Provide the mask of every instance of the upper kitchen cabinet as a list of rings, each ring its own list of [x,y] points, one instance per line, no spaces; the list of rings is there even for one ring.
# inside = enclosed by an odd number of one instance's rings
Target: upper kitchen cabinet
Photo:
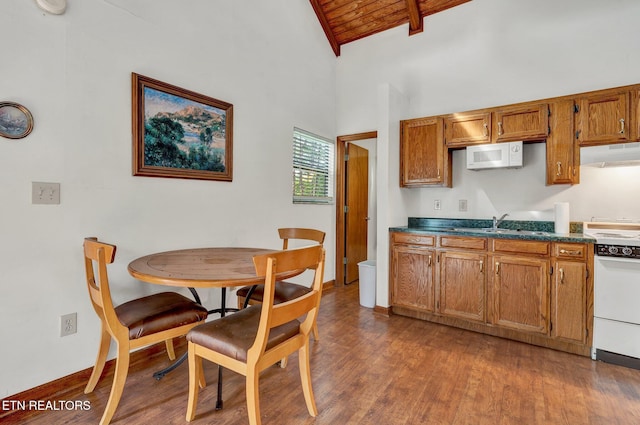
[[[576,136],[580,145],[588,145],[609,144],[628,141],[632,140],[630,117],[630,90],[614,90],[600,91],[600,92],[582,97],[577,100],[577,112],[576,121],[577,127]]]
[[[550,112],[549,121],[550,131],[546,141],[546,185],[561,184],[575,184],[579,183],[579,145],[575,143],[574,132],[574,109],[575,105],[572,99],[554,102],[549,104]]]
[[[491,112],[479,112],[477,113],[457,113],[445,117],[445,143],[448,148],[452,148],[465,147],[469,145],[491,143]]]
[[[493,142],[497,142],[541,140],[546,138],[549,133],[549,108],[547,103],[541,104],[529,104],[525,105],[509,106],[498,109],[493,112],[491,137]]]
[[[631,121],[630,126],[631,134],[630,132],[631,140],[635,141],[640,140],[640,87],[635,87],[631,92]]]
[[[451,156],[444,145],[444,126],[442,117],[429,117],[401,121],[400,150],[400,187],[441,186],[451,187]]]

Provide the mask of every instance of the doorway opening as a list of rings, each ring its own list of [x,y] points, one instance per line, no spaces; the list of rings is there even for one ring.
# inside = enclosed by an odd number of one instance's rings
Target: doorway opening
[[[361,147],[367,144],[362,141],[374,139],[366,143],[374,143],[377,138],[377,131],[341,136],[337,138],[336,154],[338,159],[337,163],[336,178],[337,187],[336,196],[336,285],[341,286],[358,281],[358,262],[367,260],[369,249],[369,232],[375,242],[375,227],[370,230],[369,226],[374,224],[370,221],[369,207],[371,199],[375,200],[374,193],[370,195],[369,176],[372,168],[368,158],[368,149]]]

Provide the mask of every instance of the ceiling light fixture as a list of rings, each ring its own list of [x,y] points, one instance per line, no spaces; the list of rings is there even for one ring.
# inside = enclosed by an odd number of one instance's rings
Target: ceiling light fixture
[[[64,13],[66,9],[66,0],[36,0],[37,5],[43,10],[49,13],[59,15]]]

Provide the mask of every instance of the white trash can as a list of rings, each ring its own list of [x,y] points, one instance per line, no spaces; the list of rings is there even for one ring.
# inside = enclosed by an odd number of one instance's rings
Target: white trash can
[[[359,289],[360,305],[364,307],[371,308],[375,307],[376,289],[376,264],[375,260],[366,260],[358,263],[359,271]]]

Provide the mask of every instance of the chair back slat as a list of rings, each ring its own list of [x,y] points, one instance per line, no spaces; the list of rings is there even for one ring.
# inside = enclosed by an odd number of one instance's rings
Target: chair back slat
[[[273,328],[297,319],[312,310],[318,303],[318,299],[320,295],[317,291],[314,290],[306,294],[293,300],[274,305],[270,324],[270,328]]]
[[[274,273],[274,278],[276,273],[306,269],[313,269],[322,261],[321,258],[324,254],[324,250],[320,244],[308,247],[300,248],[284,251],[284,250],[256,256],[253,259],[256,275],[260,277],[267,277],[268,258],[273,258],[277,263],[277,269]],[[295,254],[288,254],[288,252],[294,252]]]
[[[280,237],[283,241],[283,250],[288,249],[289,245],[289,240],[293,239],[313,241],[321,245],[323,244],[326,235],[325,232],[319,230],[307,228],[279,228],[278,231]]]
[[[107,264],[111,264],[115,260],[116,246],[98,241],[97,238],[89,237],[84,239],[84,245],[85,267],[87,286],[92,304],[98,316],[105,319],[106,324],[113,332],[117,332],[120,328],[124,328],[118,320],[112,300],[110,290],[107,268]]]

